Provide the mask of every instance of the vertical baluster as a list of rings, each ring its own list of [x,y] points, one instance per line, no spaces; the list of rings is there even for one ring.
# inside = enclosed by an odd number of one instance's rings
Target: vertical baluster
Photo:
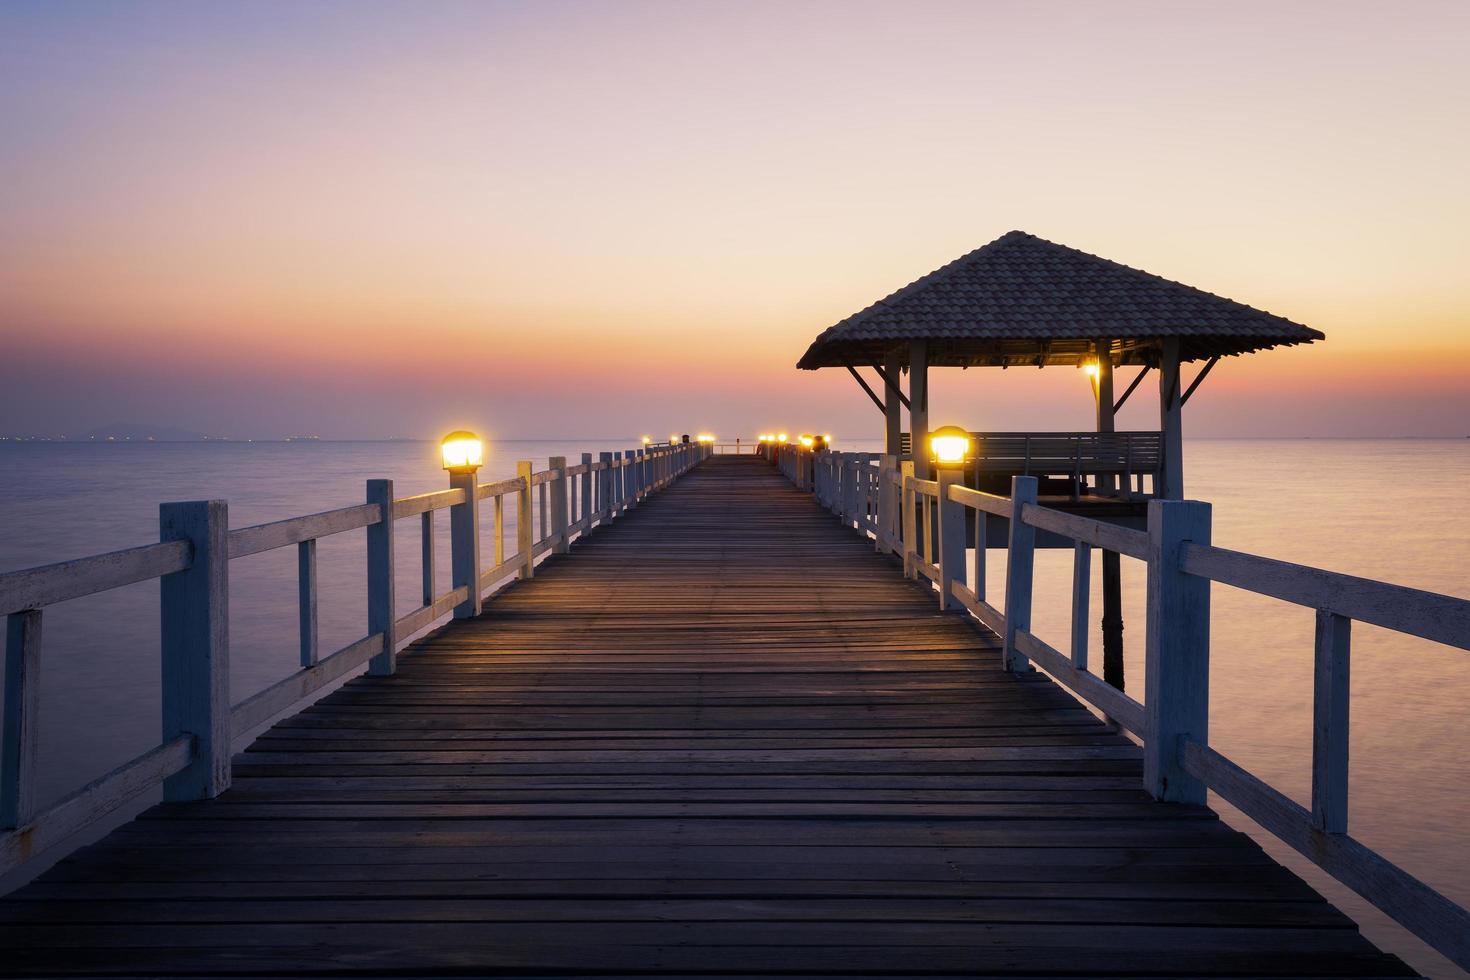
[[[592,507],[592,453],[583,452],[581,456],[581,465],[585,468],[580,478],[581,496],[580,518],[583,524],[582,532],[585,536],[591,529],[593,508]]]
[[[1074,556],[1071,633],[1071,657],[1073,665],[1079,670],[1086,671],[1088,664],[1090,582],[1090,569],[1091,547],[1087,542],[1077,541],[1074,546]]]
[[[422,604],[426,606],[433,604],[435,592],[435,570],[434,511],[430,510],[421,513],[421,562],[422,584]]]
[[[1029,669],[1029,660],[1015,649],[1015,635],[1018,630],[1030,631],[1035,539],[1035,529],[1023,521],[1024,508],[1037,500],[1038,480],[1029,476],[1013,476],[1011,494],[1012,507],[1009,526],[1005,604],[1005,631],[1003,649],[1003,666],[1010,672],[1022,672]]]
[[[901,462],[900,471],[902,480],[901,487],[901,511],[902,531],[900,544],[905,576],[912,579],[916,576],[915,556],[918,544],[917,537],[917,519],[916,506],[918,495],[912,486],[915,470],[913,460]]]
[[[1184,770],[1180,759],[1181,745],[1186,739],[1207,746],[1208,712],[1210,580],[1185,574],[1179,566],[1183,543],[1209,544],[1211,535],[1211,506],[1204,502],[1152,500],[1148,507],[1148,565],[1145,698],[1148,732],[1144,747],[1145,788],[1157,799],[1198,804],[1205,803],[1206,786]]]
[[[3,733],[0,737],[0,830],[27,826],[36,812],[35,784],[38,741],[39,681],[42,611],[35,608],[7,615]]]
[[[298,604],[300,665],[305,668],[313,666],[319,661],[318,620],[317,550],[317,539],[309,539],[298,543]]]
[[[545,541],[548,536],[549,515],[548,510],[548,484],[544,482],[537,486],[538,513],[537,518],[539,530],[537,541]]]
[[[977,508],[974,513],[975,525],[974,541],[975,555],[975,573],[973,590],[977,598],[982,601],[986,599],[987,577],[986,557],[988,544],[987,539],[988,530],[987,525],[989,514],[985,511]]]
[[[1323,610],[1316,612],[1315,649],[1312,796],[1312,817],[1314,826],[1328,833],[1346,833],[1348,820],[1350,643],[1351,619]]]
[[[378,522],[367,527],[368,635],[381,633],[383,637],[383,651],[369,661],[369,674],[373,676],[388,676],[396,671],[395,593],[393,515],[393,480],[367,480],[367,503],[378,505],[380,517]]]
[[[189,766],[164,781],[164,800],[177,801],[214,797],[229,787],[231,780],[231,706],[229,680],[228,555],[228,511],[224,500],[167,503],[160,505],[160,539],[189,541],[193,551],[189,568],[160,577],[160,605],[162,684],[162,733],[165,744],[182,735],[194,736],[195,751]]]
[[[494,546],[494,566],[498,568],[505,562],[504,547],[504,493],[495,493],[493,500]]]

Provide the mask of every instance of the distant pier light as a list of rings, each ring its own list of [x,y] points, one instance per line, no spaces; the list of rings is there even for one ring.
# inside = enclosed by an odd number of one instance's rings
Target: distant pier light
[[[798,443],[804,448],[810,449],[814,447],[816,442],[816,437],[810,434],[804,434],[798,435]]]
[[[644,446],[648,446],[652,444],[652,440],[651,436],[647,435],[642,435],[642,443]]]
[[[781,444],[787,444],[789,441],[788,433],[781,432],[776,435],[776,441]]]
[[[931,457],[939,467],[961,467],[971,455],[972,440],[970,434],[964,429],[957,426],[944,426],[931,433],[930,440]]]
[[[462,474],[474,473],[483,463],[483,444],[478,436],[469,431],[459,430],[447,434],[441,442],[441,449],[443,468],[451,473]]]
[[[706,433],[702,433],[697,436],[697,442],[704,444],[712,444],[717,440],[713,434]]]

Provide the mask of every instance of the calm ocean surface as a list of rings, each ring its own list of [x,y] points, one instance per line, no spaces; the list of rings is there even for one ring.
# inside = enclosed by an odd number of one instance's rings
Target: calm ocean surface
[[[1214,503],[1214,541],[1221,546],[1470,598],[1470,523],[1460,515],[1470,482],[1470,440],[1191,441],[1186,444],[1186,495]],[[355,443],[51,444],[0,442],[0,571],[31,566],[156,541],[159,501],[226,497],[234,528],[361,502],[366,478],[393,478],[398,496],[444,488],[435,444],[412,442]],[[1355,623],[1352,666],[1351,833],[1462,904],[1470,904],[1470,654]],[[146,583],[48,608],[45,620],[41,739],[43,795],[55,798],[157,743],[159,697],[157,584]],[[1313,618],[1311,611],[1218,585],[1213,592],[1211,744],[1304,804],[1309,800]],[[295,551],[284,549],[231,563],[231,655],[233,700],[238,701],[297,669]],[[320,627],[324,654],[366,633],[363,531],[323,539],[319,547]],[[1432,977],[1467,977],[1244,819],[1222,807],[1224,813],[1361,923],[1368,936]],[[1038,556],[1033,630],[1065,650],[1070,626],[1070,552],[1042,551]],[[629,448],[634,442],[504,442],[488,448],[482,481],[513,475],[516,459],[532,459],[543,469],[549,456]],[[1141,699],[1143,684],[1143,568],[1123,560],[1127,689]],[[418,524],[404,520],[397,525],[401,615],[418,605]],[[439,582],[448,584],[447,519],[439,519]],[[999,599],[1004,552],[991,554],[988,581]],[[839,449],[873,450],[876,443],[850,442]],[[1092,609],[1102,608],[1096,580]],[[489,526],[482,547],[489,565]]]

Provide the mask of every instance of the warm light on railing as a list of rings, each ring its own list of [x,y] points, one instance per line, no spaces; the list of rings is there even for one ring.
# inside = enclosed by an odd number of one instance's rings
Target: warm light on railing
[[[645,446],[651,445],[652,441],[651,436],[645,435],[642,438],[642,444]]]
[[[777,434],[776,439],[778,443],[784,444],[788,443],[789,439],[788,434],[783,432]]]
[[[444,469],[452,473],[461,474],[473,473],[483,464],[483,445],[479,437],[470,431],[459,430],[446,435],[441,442],[441,452]]]
[[[934,431],[930,436],[931,455],[936,463],[941,466],[961,466],[970,455],[972,441],[968,431],[956,426],[944,426]]]
[[[1090,379],[1095,380],[1100,376],[1100,367],[1098,362],[1094,360],[1085,362],[1081,366],[1083,371]]]
[[[815,437],[810,434],[802,434],[797,437],[799,442],[802,447],[810,449],[815,445]]]
[[[706,433],[702,433],[697,436],[697,441],[703,444],[713,444],[717,438],[714,435]]]

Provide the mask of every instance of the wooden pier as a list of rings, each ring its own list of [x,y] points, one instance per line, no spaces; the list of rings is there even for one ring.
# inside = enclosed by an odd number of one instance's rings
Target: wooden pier
[[[899,561],[839,522],[761,457],[714,457],[484,603],[483,615],[454,621],[401,651],[392,676],[361,677],[269,730],[233,760],[233,785],[217,798],[158,805],[0,902],[0,970],[9,975],[426,974],[599,975],[1398,976],[1413,972],[1363,939],[1353,923],[1204,806],[1156,801],[1144,790],[1142,749],[1042,673],[1004,670],[1000,639],[967,616],[941,610],[927,578],[905,579]]]

